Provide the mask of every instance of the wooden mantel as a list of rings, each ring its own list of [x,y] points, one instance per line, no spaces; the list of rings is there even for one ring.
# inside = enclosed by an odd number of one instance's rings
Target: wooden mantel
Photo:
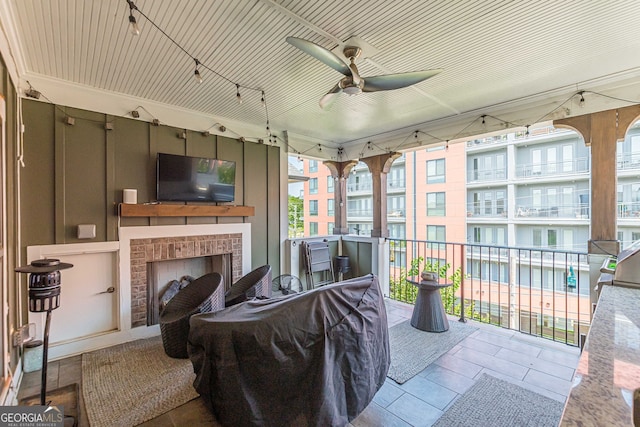
[[[238,217],[255,216],[255,207],[249,206],[217,205],[188,205],[166,204],[120,204],[120,216],[125,217],[198,217],[217,216]]]

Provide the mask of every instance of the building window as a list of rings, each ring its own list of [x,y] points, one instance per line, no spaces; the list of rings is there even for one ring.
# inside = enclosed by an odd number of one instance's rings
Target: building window
[[[328,176],[327,179],[327,192],[330,193],[334,193],[334,179],[332,176]]]
[[[427,216],[445,216],[445,204],[446,206],[445,192],[439,192],[435,193],[427,193]]]
[[[309,225],[310,232],[310,236],[313,236],[318,235],[318,223],[316,222],[310,222]]]
[[[481,243],[481,228],[479,227],[474,227],[473,230],[473,243]]]
[[[497,154],[496,157],[496,178],[501,179],[505,179],[506,177],[505,156],[504,154]]]
[[[393,223],[395,224],[389,224],[389,237],[395,239],[405,239],[405,224],[397,224]]]
[[[556,248],[557,246],[557,230],[553,230],[549,229],[551,230],[547,230],[547,246],[550,248]]]
[[[336,225],[332,222],[329,222],[328,225],[328,234],[333,234],[335,226]]]
[[[401,196],[389,196],[387,199],[387,213],[388,217],[405,217],[405,196],[403,195]]]
[[[335,207],[334,209],[335,204],[335,200],[333,199],[328,199],[327,202],[327,215],[331,217],[335,215]]]
[[[539,229],[536,229],[532,230],[532,245],[535,247],[541,247],[542,245],[542,231]]]
[[[562,172],[569,172],[573,171],[574,167],[573,156],[573,145],[563,145],[562,150]]]
[[[312,194],[317,194],[318,192],[318,179],[316,178],[313,178],[309,179],[309,193]]]
[[[438,183],[445,183],[445,159],[427,160],[427,184]]]
[[[475,192],[473,194],[473,214],[475,215],[479,215],[480,213],[480,197],[479,193]]]
[[[496,191],[496,214],[500,215],[505,216],[505,192],[503,191]]]
[[[318,214],[318,200],[310,200],[309,203],[309,214],[312,216],[317,216]]]
[[[484,197],[484,214],[487,215],[491,215],[492,213],[492,204],[493,206],[492,197],[492,193],[490,192],[485,192]]]
[[[309,172],[317,172],[318,170],[318,164],[317,160],[309,160]]]
[[[445,249],[446,234],[446,230],[445,226],[427,225],[427,240],[434,242],[443,242],[441,243],[428,243],[428,249]]]
[[[534,149],[531,151],[532,159],[532,174],[535,175],[541,175],[542,171],[542,153],[541,149]]]

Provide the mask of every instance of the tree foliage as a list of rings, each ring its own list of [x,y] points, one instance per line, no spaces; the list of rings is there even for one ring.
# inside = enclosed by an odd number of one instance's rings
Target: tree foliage
[[[296,196],[290,195],[288,197],[288,209],[289,237],[292,238],[299,237],[303,236],[304,232],[304,199]]]

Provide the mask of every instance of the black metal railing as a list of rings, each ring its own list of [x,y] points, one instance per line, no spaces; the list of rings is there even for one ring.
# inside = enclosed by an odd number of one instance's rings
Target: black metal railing
[[[407,278],[417,277],[424,270],[437,272],[441,282],[453,284],[441,290],[443,302],[447,313],[458,316],[463,320],[468,318],[577,346],[580,342],[580,336],[587,333],[590,323],[589,269],[587,253],[570,251],[444,242],[392,239],[388,239],[390,246],[389,266],[390,276],[389,290],[391,299],[414,304],[418,289],[408,282]]]

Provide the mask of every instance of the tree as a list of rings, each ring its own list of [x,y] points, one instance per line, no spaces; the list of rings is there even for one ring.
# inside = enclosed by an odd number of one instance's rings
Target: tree
[[[289,224],[288,233],[289,238],[300,237],[304,235],[304,200],[300,197],[289,195],[288,198],[288,220]]]

